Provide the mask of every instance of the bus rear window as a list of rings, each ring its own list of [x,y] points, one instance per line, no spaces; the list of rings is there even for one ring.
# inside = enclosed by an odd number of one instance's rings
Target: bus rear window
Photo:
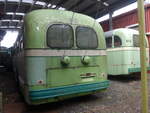
[[[65,48],[71,48],[73,45],[73,30],[71,26],[70,25],[62,24],[55,24],[53,25],[52,25],[48,28],[47,33],[47,45],[52,48],[57,48],[61,49],[62,47],[62,49]]]
[[[76,28],[76,32],[77,42],[77,46],[82,49],[94,49],[98,47],[98,41],[96,33],[92,28],[86,27],[82,27],[80,26]]]
[[[140,42],[139,35],[135,35],[134,33],[133,38],[133,46],[136,47],[140,47]],[[146,36],[145,38],[145,47],[148,47],[148,42],[147,44]]]
[[[133,46],[135,47],[139,47],[140,46],[139,39],[139,35],[133,35]]]

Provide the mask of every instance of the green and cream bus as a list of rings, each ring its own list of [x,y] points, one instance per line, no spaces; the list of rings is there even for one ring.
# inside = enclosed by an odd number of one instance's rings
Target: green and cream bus
[[[140,50],[139,35],[138,31],[132,29],[124,28],[121,28],[106,32],[105,31],[105,35],[107,50],[107,70],[109,75],[126,75],[138,72],[140,72]],[[145,38],[146,56],[147,67],[149,67],[149,50],[148,41],[146,37]]]
[[[49,102],[53,102],[73,97],[85,95],[93,93],[107,89],[109,85],[109,81],[107,80],[106,45],[103,31],[100,25],[96,21],[96,20],[88,16],[68,11],[56,10],[45,9],[33,11],[27,14],[24,19],[24,24],[22,34],[18,38],[14,46],[14,55],[13,59],[14,65],[14,70],[16,73],[20,86],[22,92],[28,104],[40,104]]]

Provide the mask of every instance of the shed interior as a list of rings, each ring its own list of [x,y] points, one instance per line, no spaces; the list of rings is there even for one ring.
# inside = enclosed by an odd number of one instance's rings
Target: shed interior
[[[15,29],[20,29],[23,24],[23,18],[25,14],[33,10],[42,9],[50,9],[67,10],[72,11],[88,15],[96,19],[101,17],[106,14],[110,13],[118,9],[128,5],[132,3],[136,2],[136,0],[0,0],[0,29],[12,29],[17,30]]]

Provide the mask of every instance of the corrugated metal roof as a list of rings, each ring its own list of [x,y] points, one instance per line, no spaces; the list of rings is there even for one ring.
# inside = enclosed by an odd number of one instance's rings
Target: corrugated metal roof
[[[113,11],[127,5],[136,1],[137,0],[0,0],[0,28],[3,29],[20,29],[23,24],[23,18],[25,14],[33,10],[40,9],[44,9],[46,8],[53,9],[68,10],[85,14],[95,18],[98,18],[108,13],[110,9],[112,11]]]

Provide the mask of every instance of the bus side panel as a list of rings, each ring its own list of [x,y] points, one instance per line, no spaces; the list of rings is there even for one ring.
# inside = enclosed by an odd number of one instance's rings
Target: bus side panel
[[[107,59],[108,73],[110,75],[114,75],[127,74],[127,70],[125,65],[124,67],[123,64],[125,64],[124,58],[124,54],[123,51],[109,51],[108,49],[107,54]]]
[[[131,73],[140,72],[140,52],[138,47],[137,49],[131,48],[131,50],[115,51],[108,51],[107,55],[108,53],[107,59],[108,59],[107,63],[108,67],[108,74],[111,75],[126,75]],[[149,53],[147,48],[146,57],[147,67],[149,67]]]
[[[46,85],[46,58],[42,57],[34,56],[32,57],[26,57],[27,71],[27,77],[28,81],[27,79],[28,83],[26,83],[30,86],[35,85]]]
[[[127,59],[126,60],[127,63],[131,65],[128,66],[128,73],[140,72],[140,66],[141,68],[140,63],[140,51],[138,47],[137,50],[126,51],[126,56],[130,57]],[[146,52],[146,59],[147,67],[149,67],[149,50],[147,47]]]

